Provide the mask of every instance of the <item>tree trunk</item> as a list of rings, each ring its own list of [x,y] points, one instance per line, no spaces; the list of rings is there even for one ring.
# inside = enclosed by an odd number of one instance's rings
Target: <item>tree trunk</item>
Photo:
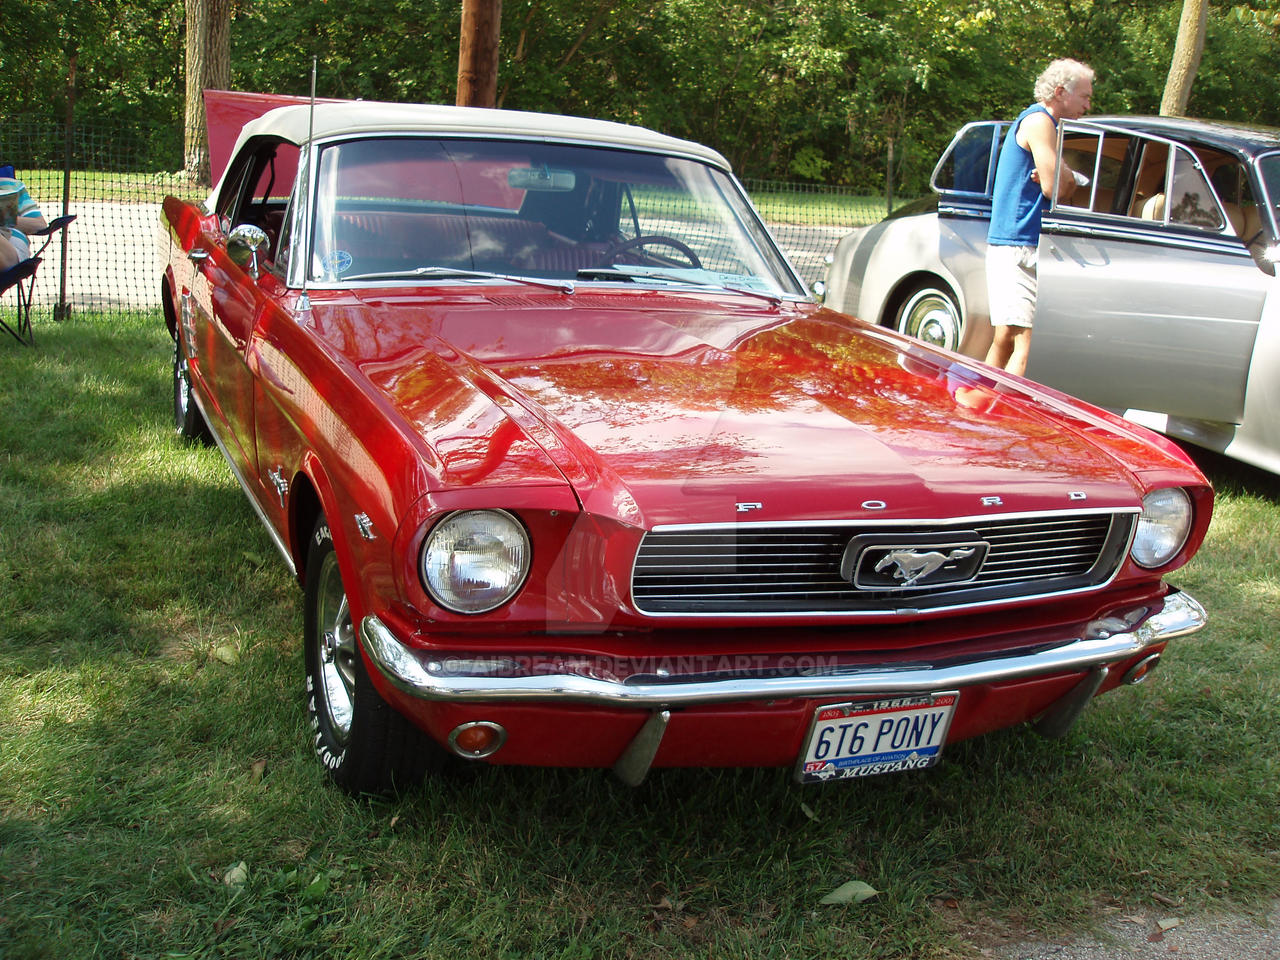
[[[198,183],[208,185],[210,180],[209,157],[205,110],[202,97],[204,89],[227,89],[230,84],[230,0],[185,0],[186,23],[185,72],[185,136],[184,149],[186,173]]]
[[[1179,116],[1185,114],[1191,90],[1201,59],[1205,40],[1208,4],[1206,0],[1184,0],[1174,52],[1159,111],[1162,116]]]
[[[456,102],[458,106],[494,107],[496,102],[501,9],[501,0],[463,0]]]

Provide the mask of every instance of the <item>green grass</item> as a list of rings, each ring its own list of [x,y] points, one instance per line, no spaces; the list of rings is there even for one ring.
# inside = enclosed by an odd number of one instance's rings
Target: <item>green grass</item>
[[[887,214],[884,196],[858,196],[837,191],[823,192],[806,192],[760,189],[751,191],[751,200],[763,219],[769,223],[804,224],[825,224],[850,226],[876,223]],[[903,205],[900,200],[894,207]]]
[[[158,202],[169,194],[175,194],[195,203],[209,196],[209,187],[190,182],[181,173],[169,172],[150,173],[91,170],[72,170],[70,174],[70,205],[105,200],[116,203],[145,202]],[[50,218],[60,210],[65,180],[64,171],[58,170],[19,170],[18,174],[32,195],[41,205],[46,217]]]
[[[1212,626],[1174,648],[1150,683],[1103,697],[1064,741],[1046,742],[1021,729],[954,746],[937,770],[828,787],[797,788],[783,771],[657,771],[636,791],[597,771],[485,769],[392,801],[355,802],[328,785],[308,749],[303,713],[299,594],[215,450],[181,446],[170,434],[168,341],[155,314],[38,324],[35,350],[0,343],[0,959],[100,957],[747,958],[976,957],[975,943],[1006,928],[1060,930],[1088,922],[1101,903],[1160,908],[1153,896],[1183,902],[1185,912],[1248,908],[1280,893],[1280,664],[1272,618],[1280,607],[1280,482],[1215,460],[1220,509],[1204,551],[1173,579],[1206,603]],[[882,892],[861,905],[821,906],[823,895],[856,878]]]

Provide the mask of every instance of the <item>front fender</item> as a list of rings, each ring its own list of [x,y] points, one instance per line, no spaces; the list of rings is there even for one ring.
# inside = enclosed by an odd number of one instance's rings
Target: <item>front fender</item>
[[[1232,456],[1274,473],[1280,473],[1280,276],[1273,277],[1265,298],[1248,370],[1243,419],[1226,451]]]

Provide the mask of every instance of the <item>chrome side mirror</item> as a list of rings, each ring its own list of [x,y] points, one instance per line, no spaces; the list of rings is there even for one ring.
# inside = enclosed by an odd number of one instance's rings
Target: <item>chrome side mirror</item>
[[[228,257],[237,265],[247,270],[256,281],[259,275],[259,258],[269,252],[269,238],[261,228],[251,224],[242,224],[231,230],[227,242]]]

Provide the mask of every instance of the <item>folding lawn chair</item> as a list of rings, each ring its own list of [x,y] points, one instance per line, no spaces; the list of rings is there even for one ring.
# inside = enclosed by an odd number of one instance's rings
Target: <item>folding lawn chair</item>
[[[45,229],[34,232],[30,235],[44,237],[44,242],[31,258],[21,261],[7,270],[0,273],[0,298],[11,288],[16,289],[17,305],[14,326],[10,325],[0,313],[0,325],[22,343],[31,346],[34,342],[30,316],[36,274],[42,261],[41,255],[52,240],[54,234],[65,229],[77,216],[67,215],[53,219]]]
[[[30,346],[34,343],[30,317],[36,274],[42,261],[41,256],[52,240],[55,234],[66,229],[77,215],[66,215],[53,219],[43,230],[32,232],[31,237],[43,237],[44,241],[31,257],[0,273],[0,298],[12,287],[16,290],[17,306],[13,327],[0,314],[0,325],[20,342]],[[14,178],[14,168],[10,165],[2,165],[0,169],[0,178]]]

